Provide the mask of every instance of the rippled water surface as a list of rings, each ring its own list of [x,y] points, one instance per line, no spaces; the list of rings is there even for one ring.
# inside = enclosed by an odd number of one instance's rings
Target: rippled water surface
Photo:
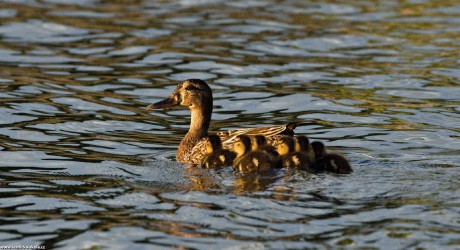
[[[402,249],[460,249],[460,5],[455,1],[206,1],[5,0],[0,3],[0,246],[35,245],[61,249],[146,249],[157,248],[214,249],[218,248],[273,249],[337,248],[343,247]],[[176,147],[189,126],[189,111],[184,109],[145,111],[144,107],[169,95],[178,82],[188,78],[205,79],[214,91],[213,131],[294,122],[306,122],[296,132],[324,142],[334,151],[346,155],[355,170],[351,175],[317,174],[283,170],[269,175],[239,175],[228,169],[216,171],[189,169],[175,161]]]

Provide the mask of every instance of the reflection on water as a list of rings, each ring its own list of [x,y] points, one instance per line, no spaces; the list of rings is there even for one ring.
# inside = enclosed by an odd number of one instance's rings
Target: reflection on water
[[[459,248],[459,241],[460,137],[459,39],[460,4],[450,1],[436,2],[414,1],[359,2],[265,1],[84,1],[3,1],[0,5],[0,190],[0,245],[43,245],[49,248],[74,249],[105,247],[122,249],[179,248],[333,248],[351,246],[370,248]],[[144,106],[170,94],[177,82],[187,78],[206,79],[214,91],[215,105],[211,130],[278,124],[294,121],[307,122],[295,131],[324,142],[335,151],[348,156],[355,170],[351,175],[317,174],[281,170],[265,175],[238,175],[230,169],[210,170],[188,169],[175,161],[175,150],[189,124],[189,111],[180,109],[146,112]]]

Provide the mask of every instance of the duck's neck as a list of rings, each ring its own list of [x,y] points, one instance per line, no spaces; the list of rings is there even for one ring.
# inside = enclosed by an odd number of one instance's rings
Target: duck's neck
[[[211,119],[212,109],[213,108],[209,109],[190,107],[191,115],[191,119],[190,126],[189,130],[182,140],[179,146],[177,154],[177,159],[181,162],[189,162],[187,157],[191,155],[190,154],[193,148],[197,142],[208,135],[208,130]]]
[[[208,131],[211,119],[212,110],[206,110],[202,108],[190,108],[191,114],[191,119],[189,131],[188,131],[187,135],[199,135],[202,137],[200,138],[207,136],[207,131]]]

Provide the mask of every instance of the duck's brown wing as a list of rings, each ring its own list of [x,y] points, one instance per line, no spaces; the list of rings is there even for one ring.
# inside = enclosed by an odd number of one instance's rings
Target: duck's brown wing
[[[254,128],[249,128],[236,130],[232,130],[220,132],[216,133],[221,139],[223,148],[232,148],[233,144],[233,140],[239,135],[245,134],[248,135],[255,135],[259,134],[264,135],[267,139],[268,143],[273,144],[274,139],[279,135],[293,135],[294,133],[293,131],[297,125],[297,123],[289,123],[289,124],[277,126],[260,127]]]
[[[196,143],[188,157],[187,161],[191,163],[197,164],[201,164],[206,154],[205,139],[202,139]]]

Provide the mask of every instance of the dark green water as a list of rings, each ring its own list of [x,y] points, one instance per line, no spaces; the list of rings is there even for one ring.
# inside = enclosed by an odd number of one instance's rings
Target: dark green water
[[[382,249],[460,249],[460,56],[460,5],[455,1],[191,1],[6,0],[0,2],[0,246],[33,245],[59,249],[265,249],[351,248]],[[144,107],[169,95],[177,83],[188,78],[202,78],[210,84],[215,95],[212,131],[302,121],[310,124],[297,128],[296,132],[324,142],[334,151],[347,156],[355,170],[351,175],[317,174],[282,170],[270,176],[241,176],[228,169],[217,171],[189,170],[175,161],[175,149],[188,128],[189,111],[183,109],[144,111]]]

